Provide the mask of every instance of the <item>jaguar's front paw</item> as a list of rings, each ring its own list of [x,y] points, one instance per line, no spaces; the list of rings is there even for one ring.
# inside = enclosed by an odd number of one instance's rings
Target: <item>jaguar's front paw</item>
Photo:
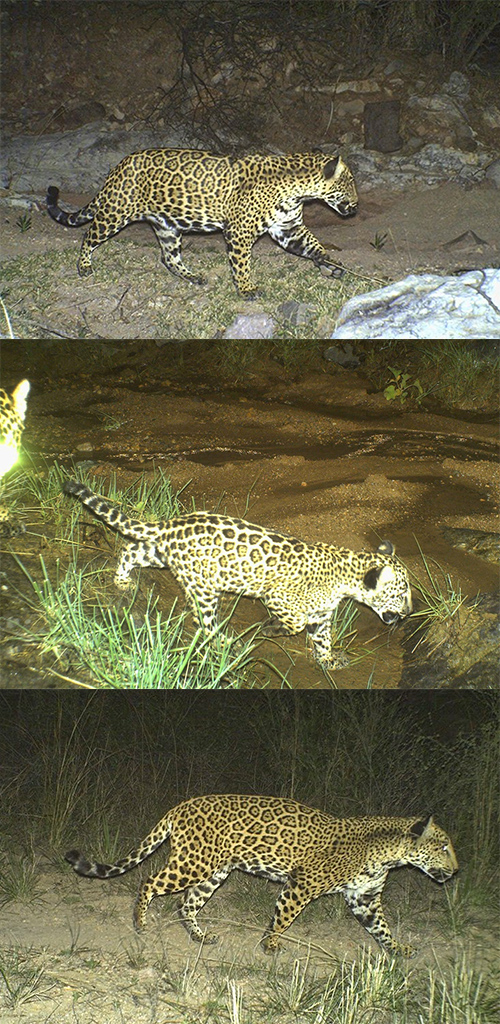
[[[320,270],[323,276],[330,278],[334,278],[338,279],[343,277],[347,270],[342,264],[338,263],[324,263],[320,265]]]
[[[280,951],[284,946],[279,942],[277,937],[273,935],[269,935],[262,938],[261,944],[263,951],[267,954],[273,954]]]
[[[327,657],[317,657],[316,659],[319,665],[326,670],[342,669],[346,667],[350,664],[350,658],[342,652],[337,652]]]

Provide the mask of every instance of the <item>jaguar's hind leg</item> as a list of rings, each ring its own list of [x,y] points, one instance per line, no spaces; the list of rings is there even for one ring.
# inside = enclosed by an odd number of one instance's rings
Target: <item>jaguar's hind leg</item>
[[[99,209],[95,213],[93,222],[86,233],[83,240],[77,266],[79,275],[83,277],[93,274],[92,255],[95,249],[132,222],[130,218],[118,216],[110,216],[109,212]]]
[[[270,954],[280,949],[279,937],[292,923],[305,907],[309,904],[316,894],[315,890],[308,885],[304,869],[296,868],[290,875],[277,899],[274,913],[269,926],[261,941],[264,951]]]
[[[166,217],[157,216],[148,216],[148,220],[154,231],[161,249],[161,259],[166,268],[176,276],[196,284],[205,284],[204,278],[189,271],[182,261],[181,251],[182,233]]]
[[[299,633],[305,627],[307,619],[305,615],[297,611],[290,611],[290,605],[286,602],[281,602],[277,600],[272,601],[266,600],[265,603],[270,615],[268,619],[264,621],[260,629],[261,634],[265,636],[274,636],[293,635]],[[292,599],[291,604],[299,604]]]
[[[179,581],[183,587],[189,609],[194,619],[196,624],[202,627],[209,637],[217,630],[217,617],[219,598],[219,593],[214,593],[206,592],[199,594],[186,588],[183,582]]]
[[[137,930],[141,930],[144,925],[146,912],[151,900],[159,896],[181,893],[178,908],[180,917],[190,936],[196,940],[214,942],[217,937],[213,935],[206,936],[197,923],[196,916],[215,891],[227,877],[231,868],[221,868],[211,876],[204,877],[198,868],[189,868],[183,856],[180,860],[176,855],[171,856],[167,864],[157,875],[149,877],[142,886],[139,892],[134,909],[134,924]]]
[[[204,933],[199,926],[196,919],[199,912],[230,873],[230,869],[221,869],[209,879],[191,888],[182,894],[178,904],[178,909],[181,920],[188,933],[193,940],[212,944],[218,941],[218,936],[214,933]]]
[[[260,625],[259,631],[262,636],[273,637],[288,635],[292,635],[298,631],[282,621],[278,616],[271,616]]]
[[[120,589],[125,590],[130,586],[130,574],[135,566],[144,567],[150,567],[165,568],[165,561],[160,559],[157,554],[155,544],[145,541],[130,541],[124,544],[114,578],[115,585]]]

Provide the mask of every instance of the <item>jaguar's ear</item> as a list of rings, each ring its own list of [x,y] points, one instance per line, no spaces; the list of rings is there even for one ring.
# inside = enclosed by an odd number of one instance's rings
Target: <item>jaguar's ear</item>
[[[339,157],[335,157],[326,164],[323,170],[323,175],[327,180],[335,176],[338,166],[340,158]]]
[[[395,572],[393,566],[389,565],[385,565],[381,566],[375,566],[368,570],[363,579],[364,586],[370,590],[375,590],[379,585],[383,585],[388,582],[395,579]]]
[[[427,818],[418,819],[412,823],[410,830],[411,837],[419,841],[425,838],[430,832],[433,821],[433,816],[429,815]]]
[[[30,389],[30,383],[26,378],[20,382],[12,393],[12,402],[15,410],[19,417],[24,421],[26,415],[27,403],[27,396]]]
[[[377,550],[378,553],[391,556],[395,554],[395,546],[388,540],[383,540],[378,547]]]

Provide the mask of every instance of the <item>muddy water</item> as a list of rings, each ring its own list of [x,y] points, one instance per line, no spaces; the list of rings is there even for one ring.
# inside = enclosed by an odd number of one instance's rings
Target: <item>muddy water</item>
[[[398,458],[436,459],[457,458],[469,461],[490,461],[496,458],[498,449],[495,443],[465,436],[452,437],[431,432],[398,430],[393,428],[388,430],[361,430],[344,434],[339,440],[323,444],[286,442],[279,438],[262,442],[255,441],[245,446],[234,444],[228,438],[225,445],[209,444],[205,446],[193,444],[185,448],[163,446],[148,453],[147,459],[156,461],[181,458],[207,466],[214,466],[243,461],[250,461],[273,458],[279,455],[302,457],[309,461],[373,455],[392,460]],[[78,417],[75,425],[80,429],[87,431],[92,418]],[[110,453],[106,448],[97,449],[92,448],[93,458],[106,459]],[[115,460],[129,468],[134,468],[127,456]],[[139,467],[143,466],[144,454]]]
[[[395,542],[399,554],[417,578],[426,579],[418,545],[467,596],[495,589],[498,567],[446,540],[443,528],[498,531],[499,474],[497,425],[493,416],[461,418],[418,412],[406,413],[390,409],[380,395],[369,396],[362,384],[345,393],[342,380],[329,380],[329,402],[324,402],[324,380],[320,381],[317,403],[308,395],[256,395],[248,389],[227,394],[196,384],[142,388],[122,382],[74,389],[46,387],[35,393],[26,445],[36,466],[56,459],[70,469],[71,461],[89,466],[96,474],[116,472],[118,485],[128,486],[139,474],[161,467],[184,492],[188,506],[193,498],[197,508],[220,509],[313,542],[319,540],[368,550],[386,537]],[[298,688],[397,687],[402,668],[402,630],[388,630],[370,610],[360,608],[351,666],[327,675],[305,654],[305,635],[260,643],[262,684]],[[140,580],[144,592],[154,588],[165,611],[181,593],[167,571],[147,570]],[[237,631],[266,617],[260,602],[240,601],[232,623]]]

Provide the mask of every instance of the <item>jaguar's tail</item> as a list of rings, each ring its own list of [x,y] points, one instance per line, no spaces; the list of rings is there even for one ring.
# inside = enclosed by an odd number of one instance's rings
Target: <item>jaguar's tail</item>
[[[129,518],[117,508],[110,505],[100,496],[96,494],[79,481],[68,478],[63,484],[62,489],[64,493],[77,498],[88,508],[95,517],[106,524],[126,538],[142,540],[148,537],[149,531],[156,532],[158,524],[150,524]]]
[[[71,864],[76,873],[88,877],[105,879],[119,876],[135,868],[152,854],[169,836],[171,832],[171,825],[167,818],[163,818],[145,838],[137,849],[132,851],[124,858],[111,865],[89,861],[77,850],[70,850],[65,855],[65,860]]]
[[[79,227],[93,220],[95,215],[96,210],[95,199],[88,204],[79,210],[71,213],[62,210],[58,205],[59,189],[54,186],[49,186],[47,190],[46,203],[48,212],[52,219],[61,224],[67,227]]]

